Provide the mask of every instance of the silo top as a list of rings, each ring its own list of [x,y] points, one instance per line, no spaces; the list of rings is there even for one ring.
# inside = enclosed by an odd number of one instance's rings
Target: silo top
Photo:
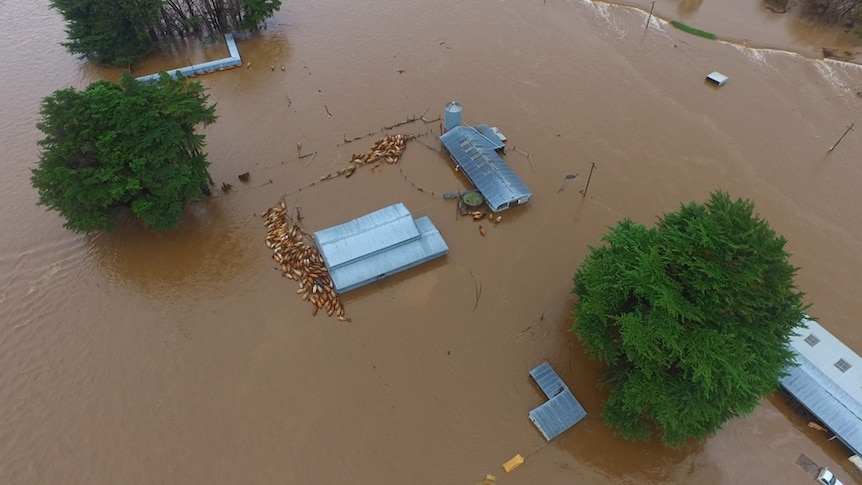
[[[456,101],[451,101],[453,102],[448,103],[445,108],[447,112],[454,113],[460,112],[462,109],[462,105]]]

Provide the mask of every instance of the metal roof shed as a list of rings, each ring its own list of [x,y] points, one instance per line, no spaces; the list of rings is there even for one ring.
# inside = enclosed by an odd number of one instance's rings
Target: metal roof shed
[[[806,318],[804,325],[790,341],[790,347],[796,354],[797,366],[791,366],[786,369],[788,375],[780,379],[782,387],[829,429],[843,443],[858,456],[862,450],[862,388],[859,384],[862,380],[862,358],[816,322]]]
[[[546,361],[528,372],[549,400],[529,412],[530,419],[548,441],[556,437],[584,418],[587,413],[555,371],[550,366]]]
[[[447,254],[448,247],[437,229],[427,216],[415,220],[403,204],[398,203],[342,224],[318,231],[314,234],[315,242],[328,269],[337,291],[343,293]]]
[[[497,153],[494,148],[495,144],[491,143],[488,138],[473,127],[465,126],[457,126],[441,136],[440,139],[458,168],[464,173],[482,194],[493,211],[498,212],[527,202],[533,194],[514,172]]]

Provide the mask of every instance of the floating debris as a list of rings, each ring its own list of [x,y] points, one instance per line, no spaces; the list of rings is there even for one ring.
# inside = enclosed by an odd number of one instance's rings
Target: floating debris
[[[519,466],[524,463],[524,459],[519,453],[511,459],[502,465],[506,473],[509,473]]]
[[[316,315],[319,310],[324,310],[328,316],[336,316],[339,321],[351,321],[345,314],[345,310],[321,256],[315,246],[306,242],[306,235],[295,221],[289,216],[283,203],[265,211],[261,215],[267,230],[266,241],[267,247],[273,250],[273,258],[279,265],[283,276],[298,282],[299,287],[296,293],[313,305],[312,315]]]
[[[223,192],[227,192],[231,190],[232,186],[231,184],[224,182],[223,183],[221,187],[223,191]]]
[[[250,174],[249,172],[245,172],[239,175],[238,174],[238,179],[243,182],[247,182],[249,180]]]

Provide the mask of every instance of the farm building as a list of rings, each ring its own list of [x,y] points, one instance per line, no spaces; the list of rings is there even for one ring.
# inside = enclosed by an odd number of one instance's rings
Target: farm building
[[[492,211],[499,212],[514,206],[526,203],[533,194],[499,155],[497,149],[502,147],[502,140],[494,130],[484,125],[481,132],[477,127],[458,125],[450,129],[439,138],[448,151],[458,170],[462,171],[484,197]]]
[[[327,267],[336,290],[340,294],[357,288],[447,254],[448,247],[437,229],[427,216],[415,220],[402,202],[352,220],[314,233],[316,245]]]
[[[862,358],[816,322],[805,318],[804,325],[791,340],[790,347],[796,354],[797,365],[786,368],[788,375],[781,379],[781,386],[813,415],[857,456],[862,450],[862,369]]]

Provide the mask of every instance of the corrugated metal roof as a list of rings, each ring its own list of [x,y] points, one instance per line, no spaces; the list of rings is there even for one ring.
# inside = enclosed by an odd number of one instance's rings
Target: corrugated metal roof
[[[586,416],[586,412],[565,384],[546,361],[530,371],[532,377],[549,400],[529,412],[529,418],[545,437],[549,441],[568,429]]]
[[[314,235],[316,241],[325,262],[330,271],[349,263],[368,257],[402,243],[417,239],[420,235],[412,216],[403,204],[399,203],[376,211],[348,222],[318,231]]]
[[[529,372],[530,375],[545,394],[547,398],[551,399],[562,390],[567,389],[567,387],[558,375],[550,366],[547,362],[544,362]]]
[[[796,354],[796,360],[799,366],[786,369],[789,374],[781,379],[781,386],[810,411],[846,445],[856,454],[862,453],[862,403],[859,398],[862,393],[862,358],[816,322],[806,319],[798,334],[791,339],[790,347]]]
[[[345,223],[316,232],[314,237],[337,291],[343,293],[447,254],[448,247],[437,229],[427,216],[414,220],[403,204],[398,203]]]
[[[494,132],[492,128],[486,124],[475,125],[475,128],[495,150],[503,148],[505,146],[503,142],[498,135]]]
[[[496,152],[493,144],[489,142],[487,138],[474,128],[467,126],[458,126],[439,137],[457,165],[483,195],[493,211],[501,211],[520,203],[525,203],[532,195],[528,188]]]

